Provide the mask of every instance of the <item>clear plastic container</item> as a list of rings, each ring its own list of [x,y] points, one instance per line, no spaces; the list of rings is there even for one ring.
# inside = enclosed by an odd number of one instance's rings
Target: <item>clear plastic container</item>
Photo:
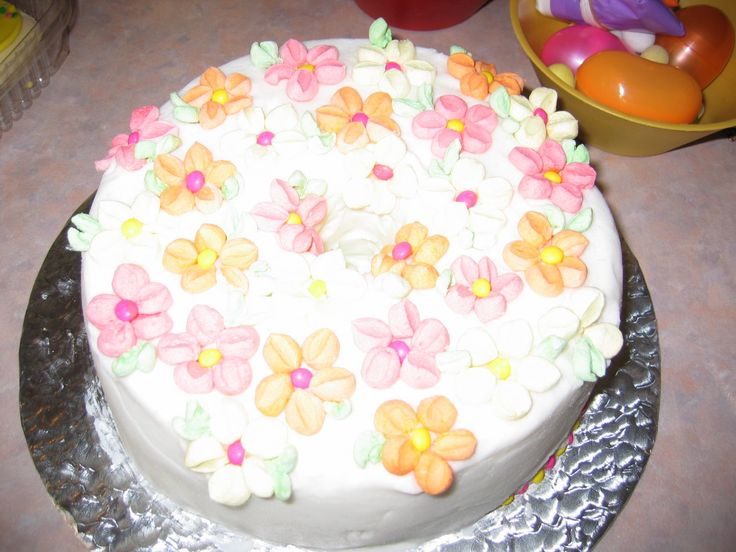
[[[22,40],[9,49],[0,52],[0,135],[11,128],[14,122],[20,118],[24,110],[29,108],[34,98],[40,95],[42,88],[46,86],[69,52],[68,36],[77,14],[77,0],[10,0],[16,8],[31,18],[26,20],[30,26],[21,32]]]

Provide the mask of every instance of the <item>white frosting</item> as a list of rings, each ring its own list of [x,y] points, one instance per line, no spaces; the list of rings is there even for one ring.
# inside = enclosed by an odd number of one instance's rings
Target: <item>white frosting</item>
[[[261,111],[231,117],[217,129],[204,130],[198,125],[179,124],[182,146],[172,154],[180,158],[197,141],[211,150],[215,158],[234,162],[242,178],[239,196],[225,202],[219,211],[206,215],[196,211],[177,217],[160,212],[150,236],[158,236],[161,251],[176,238],[192,239],[203,222],[218,224],[231,237],[247,237],[257,245],[260,259],[248,272],[250,288],[247,296],[224,282],[197,296],[181,290],[179,276],[166,271],[159,260],[144,265],[152,281],[165,284],[174,298],[169,313],[174,322],[173,332],[183,332],[192,306],[205,303],[221,312],[227,325],[253,324],[261,338],[258,351],[250,360],[254,378],[245,392],[235,397],[256,429],[264,416],[253,404],[256,385],[272,373],[260,351],[270,333],[288,334],[300,343],[317,328],[331,328],[341,343],[336,365],[354,372],[357,384],[349,415],[341,420],[328,415],[321,431],[309,437],[288,429],[288,443],[296,448],[299,457],[291,478],[293,493],[289,501],[258,497],[271,491],[259,464],[232,491],[238,500],[251,491],[253,495],[243,507],[227,507],[208,498],[208,477],[184,467],[187,443],[172,430],[172,420],[185,416],[188,402],[196,399],[205,411],[222,411],[223,396],[218,391],[196,396],[185,393],[174,382],[173,367],[158,360],[153,371],[119,378],[111,375],[112,360],[97,350],[98,329],[87,323],[93,359],[122,439],[131,459],[156,488],[179,503],[233,529],[266,540],[318,548],[353,548],[400,542],[418,542],[469,525],[494,508],[529,480],[565,438],[579,415],[592,387],[574,375],[572,354],[562,354],[548,364],[529,362],[529,344],[503,344],[500,340],[515,324],[524,326],[536,344],[544,337],[538,321],[554,307],[567,308],[578,326],[572,333],[586,331],[610,353],[613,338],[601,324],[619,325],[622,273],[619,239],[610,213],[598,189],[586,190],[583,208],[593,208],[593,223],[584,235],[591,241],[582,257],[589,271],[585,286],[599,290],[605,300],[596,319],[576,301],[577,290],[566,290],[557,298],[544,298],[526,286],[501,318],[483,325],[472,312],[465,316],[451,311],[437,289],[411,291],[400,278],[369,276],[369,259],[383,244],[391,244],[400,225],[421,220],[433,235],[454,221],[442,220],[447,194],[403,189],[389,199],[397,204],[389,214],[349,209],[342,203],[346,184],[362,176],[359,169],[345,170],[346,155],[334,148],[324,154],[292,139],[288,155],[264,155],[251,141],[252,130],[275,125],[276,132],[297,133],[294,114],[274,110],[292,102],[284,95],[284,82],[272,87],[261,79],[263,72],[244,57],[222,66],[226,75],[235,70],[251,77],[253,105]],[[422,493],[412,475],[393,476],[379,463],[360,468],[353,459],[353,447],[360,434],[374,430],[373,418],[379,404],[398,397],[415,408],[423,397],[446,395],[459,409],[455,427],[471,430],[478,440],[475,454],[466,461],[450,462],[456,477],[451,489],[439,498]],[[437,386],[419,391],[400,381],[385,391],[371,388],[360,377],[365,354],[353,343],[352,321],[365,316],[385,321],[391,306],[408,293],[423,319],[440,319],[449,331],[451,342],[440,363],[446,368]],[[270,201],[269,186],[274,178],[288,180],[298,170],[307,181],[327,182],[328,218],[321,231],[327,250],[341,247],[350,270],[346,271],[339,256],[321,261],[309,256],[291,262],[273,232],[257,231],[250,212],[257,203]],[[502,259],[503,246],[519,238],[516,223],[527,210],[541,210],[547,202],[525,200],[516,192],[522,174],[506,160],[516,141],[498,124],[489,153],[461,156],[482,163],[484,170],[472,172],[469,165],[457,171],[473,175],[481,186],[486,179],[500,179],[514,187],[510,201],[491,198],[489,205],[504,213],[493,240],[485,239],[483,250],[468,248],[474,242],[452,237],[449,250],[436,265],[442,274],[458,256],[490,257],[502,273],[511,272]],[[90,215],[99,216],[106,200],[132,205],[143,191],[146,168],[130,172],[113,165],[103,177]],[[322,86],[314,101],[292,104],[300,118],[326,104],[340,86],[354,86],[364,98],[377,88],[352,81],[352,68],[367,40],[329,40],[349,69],[346,79],[338,85]],[[458,383],[462,372],[488,362],[472,334],[482,328],[519,368],[519,377],[496,381],[487,369]],[[423,189],[432,157],[429,140],[416,139],[411,129],[411,118],[394,115],[408,149],[403,158]],[[83,254],[83,305],[99,294],[108,293],[117,263],[105,264],[87,253]],[[432,50],[416,48],[416,59],[431,64],[437,71],[434,95],[459,94],[458,81],[445,73],[446,57]],[[304,289],[316,278],[326,281],[328,298],[318,299]],[[460,390],[490,380],[487,391],[464,403]],[[209,482],[228,502],[228,472]],[[161,118],[174,123],[171,103],[161,107]],[[355,268],[364,274],[352,295],[344,289],[356,280]],[[203,443],[194,453],[207,457],[209,451]],[[378,156],[381,148],[372,146],[365,151]],[[454,190],[456,183],[450,176],[445,189]],[[123,251],[129,263],[136,250]],[[232,152],[233,144],[240,144],[242,155]],[[349,198],[358,207],[364,198]]]

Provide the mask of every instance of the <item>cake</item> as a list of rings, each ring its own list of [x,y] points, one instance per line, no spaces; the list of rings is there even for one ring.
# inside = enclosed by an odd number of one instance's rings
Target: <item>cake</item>
[[[383,19],[371,24],[368,38],[253,43],[249,55],[212,68],[174,93],[162,107],[146,106],[133,110],[129,130],[114,137],[107,155],[96,164],[103,175],[89,214],[76,215],[68,232],[69,248],[82,252],[82,304],[94,366],[125,449],[136,467],[158,492],[226,528],[270,542],[323,549],[404,546],[469,526],[512,497],[561,453],[598,377],[623,344],[619,325],[622,279],[620,240],[583,145],[576,142],[578,124],[571,114],[556,110],[556,92],[541,87],[523,96],[523,80],[453,45],[449,55],[394,39]]]

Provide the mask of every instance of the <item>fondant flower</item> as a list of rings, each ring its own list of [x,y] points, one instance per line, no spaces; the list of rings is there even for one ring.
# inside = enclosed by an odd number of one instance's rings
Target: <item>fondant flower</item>
[[[204,224],[197,230],[194,241],[179,238],[168,245],[163,255],[163,264],[166,269],[176,274],[181,274],[181,285],[184,290],[194,293],[205,291],[213,287],[217,281],[216,273],[218,269],[230,284],[243,290],[248,291],[248,280],[244,271],[258,259],[258,250],[254,243],[244,238],[227,239],[227,235],[220,227],[210,224]]]
[[[209,67],[201,76],[198,84],[183,94],[182,100],[188,104],[199,109],[198,118],[200,125],[204,128],[209,129],[218,127],[223,123],[228,115],[232,115],[252,105],[252,99],[248,94],[251,89],[251,80],[246,76],[236,72],[226,76],[218,67]]]
[[[465,460],[474,454],[477,443],[475,436],[471,431],[463,429],[453,429],[457,416],[457,410],[450,400],[443,396],[435,396],[421,400],[415,412],[407,402],[399,400],[390,400],[380,405],[374,417],[375,429],[386,438],[381,455],[382,462],[387,471],[395,475],[405,475],[413,472],[416,481],[423,491],[432,495],[438,495],[450,488],[455,477],[449,461]]]
[[[147,272],[140,266],[133,264],[122,264],[115,271],[112,282],[113,294],[101,294],[94,297],[87,305],[85,313],[89,322],[101,331],[96,342],[100,352],[109,357],[117,357],[128,351],[140,340],[149,340],[157,338],[168,332],[173,324],[167,312],[172,303],[172,298],[167,288],[161,283],[151,282]]]
[[[550,223],[541,213],[529,211],[518,222],[518,230],[522,239],[505,245],[503,257],[507,265],[514,271],[523,271],[528,285],[536,292],[546,296],[556,296],[562,293],[564,288],[576,288],[582,286],[587,277],[587,267],[580,258],[589,241],[580,233],[572,230],[563,230],[553,235]]]
[[[461,149],[470,153],[484,153],[490,149],[492,141],[491,135],[497,124],[496,115],[488,105],[476,105],[469,107],[463,99],[454,95],[444,95],[436,100],[433,111],[424,111],[418,114],[412,121],[412,128],[415,135],[420,139],[432,139],[432,151],[434,155],[441,158],[450,144],[458,138],[461,143]]]
[[[120,166],[131,171],[144,167],[148,159],[135,157],[136,146],[139,142],[159,138],[176,130],[175,126],[159,120],[159,109],[154,106],[145,106],[134,109],[131,115],[129,125],[131,133],[127,134],[119,134],[115,136],[105,158],[95,162],[95,166],[98,171],[106,170],[112,164],[113,160]]]
[[[343,80],[346,74],[346,69],[343,63],[339,61],[339,52],[334,46],[326,45],[320,45],[308,50],[304,44],[294,39],[289,39],[280,47],[279,52],[282,62],[271,65],[265,72],[264,79],[270,84],[274,85],[283,80],[287,80],[286,91],[287,96],[295,101],[308,101],[314,98],[318,92],[320,84],[336,84]]]
[[[283,180],[277,179],[271,183],[270,193],[273,202],[256,204],[252,212],[259,229],[277,233],[281,247],[289,251],[301,253],[308,252],[320,255],[324,250],[324,245],[316,228],[323,220],[327,213],[327,203],[324,198],[313,194],[308,194],[301,200],[296,190]]]
[[[499,87],[503,87],[511,94],[521,94],[524,84],[523,80],[517,73],[497,73],[495,65],[481,60],[475,60],[466,53],[459,52],[448,56],[447,67],[448,73],[460,81],[460,89],[463,94],[468,95],[479,100],[484,100],[491,93]]]
[[[583,191],[592,188],[595,182],[596,172],[590,165],[576,162],[568,163],[565,152],[558,142],[548,139],[540,147],[538,151],[529,148],[515,147],[509,155],[509,159],[518,169],[524,173],[519,185],[519,194],[528,199],[548,199],[564,211],[574,213],[579,212],[583,199]]]
[[[345,170],[351,177],[343,191],[343,200],[350,209],[361,209],[378,214],[386,214],[393,211],[397,198],[412,198],[416,193],[417,176],[408,159],[406,145],[401,138],[391,134],[383,138],[374,145],[348,153],[345,158]]]
[[[287,424],[296,431],[304,435],[316,434],[323,426],[325,415],[325,402],[336,403],[347,400],[353,395],[355,388],[355,377],[350,371],[334,366],[339,354],[339,341],[330,329],[320,329],[309,335],[301,347],[289,335],[273,334],[269,336],[263,348],[263,354],[267,363],[274,373],[261,381],[256,390],[255,406],[266,416],[277,416],[284,411]],[[302,367],[303,362],[310,368]]]
[[[358,52],[358,61],[353,68],[353,79],[360,84],[369,85],[377,85],[379,89],[393,97],[405,97],[410,94],[412,87],[416,87],[434,82],[436,72],[433,66],[428,62],[416,59],[416,50],[413,43],[408,40],[391,40],[384,49],[374,45],[361,46]]]
[[[214,213],[224,201],[222,189],[228,179],[236,174],[236,167],[228,161],[215,161],[210,151],[200,143],[195,143],[188,150],[183,161],[172,155],[166,154],[157,156],[154,163],[154,174],[165,186],[160,195],[161,210],[173,215],[181,215],[196,208],[203,213]]]
[[[338,149],[344,152],[364,147],[371,142],[375,142],[390,133],[401,134],[398,124],[391,119],[392,109],[391,97],[383,92],[376,92],[368,96],[364,102],[357,90],[350,87],[343,87],[336,92],[331,99],[331,103],[317,109],[316,116],[317,123],[322,131],[336,132]]]
[[[516,274],[510,273],[499,275],[494,263],[487,257],[483,257],[477,262],[467,256],[460,256],[451,266],[455,284],[450,287],[446,296],[446,302],[453,311],[462,314],[467,314],[474,311],[480,321],[485,323],[502,316],[506,311],[507,303],[518,297],[522,290],[523,284],[521,280]]]
[[[395,243],[383,247],[380,252],[373,257],[371,263],[371,273],[376,276],[389,272],[399,275],[407,281],[413,289],[427,289],[434,286],[438,277],[438,273],[434,265],[446,252],[449,247],[449,242],[444,236],[438,235],[428,236],[428,229],[418,221],[402,226],[396,234]]]
[[[257,333],[251,326],[238,326],[226,328],[222,315],[216,310],[204,305],[195,305],[187,318],[186,333],[170,333],[162,337],[158,344],[158,356],[164,362],[174,366],[174,380],[180,388],[189,393],[209,393],[214,389],[226,395],[234,395],[243,392],[251,382],[252,374],[249,360],[257,350],[260,338]]]
[[[262,498],[276,497],[286,501],[291,495],[291,484],[289,474],[296,466],[296,449],[288,444],[286,427],[275,419],[262,418],[249,422],[244,407],[233,399],[225,399],[211,405],[206,413],[197,405],[193,412],[187,412],[189,419],[196,417],[204,418],[195,438],[191,439],[186,448],[184,466],[196,472],[209,474],[208,485],[209,496],[213,501],[230,506],[239,506],[247,502],[252,495]],[[193,437],[186,432],[184,436]]]
[[[446,328],[439,320],[431,319],[421,320],[416,306],[410,301],[405,299],[391,307],[388,314],[388,323],[374,318],[361,318],[353,321],[352,326],[354,340],[359,349],[367,353],[362,366],[362,375],[367,384],[374,388],[383,389],[388,388],[400,379],[413,388],[421,389],[431,387],[439,381],[440,374],[435,361],[435,355],[449,347],[449,335]]]

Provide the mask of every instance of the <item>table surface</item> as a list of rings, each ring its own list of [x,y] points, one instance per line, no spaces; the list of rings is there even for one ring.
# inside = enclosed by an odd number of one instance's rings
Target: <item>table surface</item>
[[[209,65],[217,65],[247,53],[253,41],[342,37],[366,38],[371,19],[349,0],[293,0],[105,1],[81,0],[68,58],[33,105],[0,140],[0,179],[3,196],[0,219],[9,236],[0,269],[1,292],[6,315],[0,319],[0,436],[0,461],[4,475],[0,480],[0,496],[4,505],[0,520],[0,549],[78,551],[85,548],[53,505],[32,462],[18,418],[18,351],[23,319],[31,287],[48,249],[72,212],[96,189],[99,179],[92,162],[104,156],[112,136],[126,129],[132,107],[165,101],[170,92],[182,86]],[[736,538],[736,477],[729,466],[736,455],[736,379],[733,367],[736,296],[731,289],[736,271],[736,216],[736,143],[722,136],[648,159],[622,157],[591,148],[591,159],[599,174],[597,182],[609,202],[621,232],[638,259],[652,295],[658,321],[662,356],[662,390],[658,437],[647,469],[627,504],[596,547],[596,552],[668,550],[731,550]],[[446,52],[451,44],[462,44],[478,57],[495,62],[500,70],[517,70],[531,87],[539,85],[531,66],[513,36],[506,0],[493,0],[470,19],[450,29],[428,32],[394,30],[394,34]]]

